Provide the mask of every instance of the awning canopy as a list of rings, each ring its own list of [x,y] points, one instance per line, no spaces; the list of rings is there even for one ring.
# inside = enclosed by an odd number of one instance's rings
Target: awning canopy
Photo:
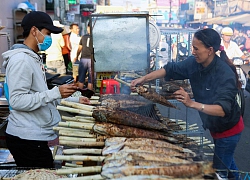
[[[250,18],[250,14],[242,14],[240,15],[239,15],[227,17],[223,19],[222,18],[222,23],[220,24],[224,25],[228,25],[232,23],[238,23],[243,24],[248,23]]]
[[[205,23],[206,21],[208,25],[217,24],[221,24],[222,20],[222,19],[226,18],[224,17],[219,16],[221,17],[216,17],[203,20]]]

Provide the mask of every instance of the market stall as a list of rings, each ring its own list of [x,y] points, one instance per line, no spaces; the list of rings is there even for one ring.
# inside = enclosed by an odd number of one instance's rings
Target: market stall
[[[53,129],[59,133],[59,145],[53,150],[54,160],[62,166],[52,170],[29,170],[24,167],[25,172],[18,169],[12,173],[7,172],[4,178],[25,179],[30,179],[35,176],[48,177],[47,179],[91,179],[176,179],[180,178],[193,179],[204,179],[215,175],[209,157],[204,156],[203,145],[210,142],[204,137],[197,124],[190,124],[187,119],[172,119],[168,117],[162,117],[155,103],[165,105],[167,110],[173,110],[175,114],[186,110],[173,98],[172,93],[181,86],[192,96],[188,82],[171,82],[165,85],[154,83],[147,84],[138,88],[136,94],[121,94],[118,90],[129,86],[129,81],[134,78],[139,77],[147,73],[149,69],[149,55],[150,51],[149,36],[149,22],[147,13],[135,13],[131,14],[93,14],[90,22],[95,52],[92,58],[93,76],[96,72],[101,89],[100,96],[91,96],[91,105],[85,105],[77,103],[71,103],[64,101],[56,107],[62,113],[62,121]],[[170,31],[161,31],[162,35],[167,36],[172,33],[176,34],[177,41],[182,32]],[[192,34],[191,29],[188,33],[188,41],[190,42]],[[109,78],[103,78],[105,73]],[[159,89],[159,94],[154,91]]]

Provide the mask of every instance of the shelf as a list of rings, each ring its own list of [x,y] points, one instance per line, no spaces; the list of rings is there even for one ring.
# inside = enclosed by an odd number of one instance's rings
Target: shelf
[[[21,24],[22,20],[26,14],[27,14],[31,11],[28,10],[20,9],[14,9],[13,12],[13,21],[14,25],[13,23],[14,29],[14,43],[22,43],[24,41],[23,37],[19,37],[23,35],[22,34]]]

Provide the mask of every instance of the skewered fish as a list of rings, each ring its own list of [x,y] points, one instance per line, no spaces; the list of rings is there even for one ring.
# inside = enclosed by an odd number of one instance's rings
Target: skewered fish
[[[97,122],[93,127],[93,130],[94,132],[102,135],[114,137],[114,136],[119,137],[134,137],[138,138],[140,137],[145,138],[160,139],[175,143],[177,143],[177,140],[174,138],[162,135],[159,132],[146,130],[132,127],[127,126],[123,125],[114,124],[101,122]]]
[[[152,129],[156,130],[167,131],[167,126],[156,120],[152,118],[140,115],[136,113],[129,111],[124,110],[120,110],[116,109],[118,110],[94,110],[92,115],[95,119],[97,121],[114,123],[115,124],[120,124],[135,127],[146,129]]]
[[[129,161],[134,160],[142,160],[159,161],[163,161],[175,164],[187,164],[192,162],[192,160],[187,160],[176,157],[170,156],[162,153],[160,154],[151,153],[133,152],[118,152],[107,156],[104,161],[104,162],[112,160],[116,160],[125,158],[125,159]]]
[[[145,145],[144,146],[136,145],[130,145],[132,144],[125,145],[125,143],[123,143],[121,144],[105,147],[104,148],[102,152],[103,155],[106,155],[111,154],[117,152],[137,152],[154,153],[158,154],[163,153],[166,155],[180,157],[184,158],[189,157],[193,154],[184,153],[180,152],[177,150],[172,149],[163,147],[157,147]]]
[[[137,93],[145,98],[154,102],[157,103],[161,104],[165,106],[170,107],[177,109],[180,109],[174,105],[168,101],[167,101],[165,97],[162,96],[154,91],[149,89],[144,86],[139,86],[135,89],[137,89]]]
[[[173,144],[163,141],[154,139],[144,138],[135,138],[117,137],[110,137],[112,138],[107,138],[105,141],[105,146],[109,146],[117,144],[125,143],[125,145],[136,146],[148,146],[159,147],[163,147],[175,150],[177,150],[180,152],[184,152],[188,153],[193,154],[194,157],[195,155],[195,153],[189,149],[184,148],[177,145]]]
[[[125,158],[122,158],[122,159],[106,161],[103,166],[102,170],[104,170],[108,168],[114,167],[129,166],[153,166],[157,167],[164,166],[169,166],[174,164],[172,163],[171,163],[163,161],[159,161],[145,160],[133,160],[129,161]]]
[[[211,166],[212,166],[211,163],[206,163],[202,162],[202,163],[179,164],[168,166],[155,167],[149,166],[131,166],[123,167],[125,166],[110,168],[108,168],[102,171],[102,175],[108,178],[117,178],[125,176],[138,175],[161,175],[170,176],[174,178],[186,178],[196,176],[203,173],[206,169],[207,172],[209,168],[212,174],[212,172],[214,172]]]
[[[144,86],[139,85],[141,86],[136,87],[137,93],[142,96],[146,99],[147,99],[156,103],[158,103],[168,107],[173,107],[171,108],[180,109],[174,105],[165,99],[165,98],[154,91],[152,90],[150,90]],[[128,86],[130,86],[130,84],[116,77],[115,75],[114,79]]]

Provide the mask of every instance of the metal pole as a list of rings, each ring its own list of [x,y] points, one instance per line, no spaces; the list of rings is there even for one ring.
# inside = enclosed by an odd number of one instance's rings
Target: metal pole
[[[172,0],[168,0],[170,1],[170,6],[169,19],[169,25],[171,25],[171,21],[172,15],[171,13],[172,9]]]
[[[66,11],[65,6],[65,0],[60,0],[60,15],[59,19],[62,20],[60,21],[64,23],[65,19],[65,9]]]
[[[216,9],[217,3],[216,5],[216,0],[214,0],[214,17],[216,17]]]

